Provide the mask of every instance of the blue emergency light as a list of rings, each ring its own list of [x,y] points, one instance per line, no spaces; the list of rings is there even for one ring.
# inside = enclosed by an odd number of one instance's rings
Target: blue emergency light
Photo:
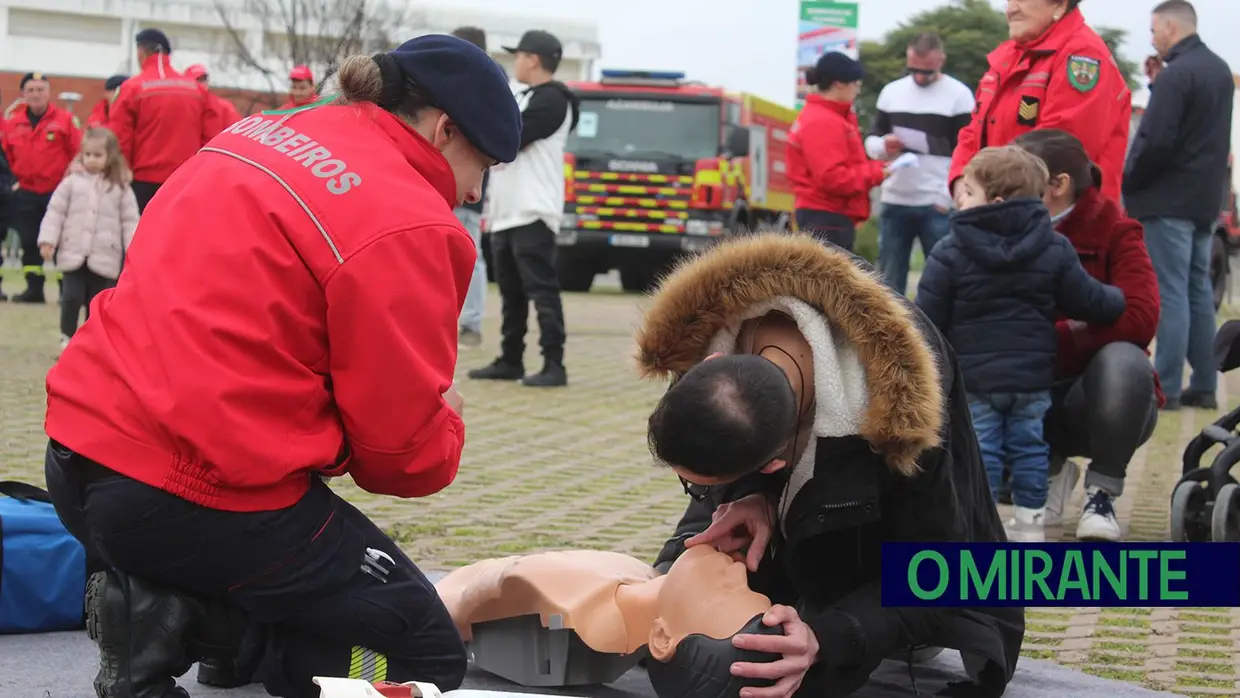
[[[685,79],[685,72],[663,71],[625,70],[605,69],[601,71],[601,79],[618,81],[627,80],[636,80],[677,81]]]

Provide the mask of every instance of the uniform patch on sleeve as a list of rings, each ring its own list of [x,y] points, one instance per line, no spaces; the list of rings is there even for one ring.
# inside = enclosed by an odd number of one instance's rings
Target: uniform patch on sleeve
[[[1036,126],[1040,109],[1040,99],[1037,97],[1025,95],[1021,97],[1018,109],[1018,123],[1023,126],[1027,126],[1031,127]]]
[[[1079,92],[1086,93],[1095,88],[1098,84],[1100,72],[1100,61],[1094,58],[1080,55],[1071,55],[1067,63],[1067,71],[1070,84]]]

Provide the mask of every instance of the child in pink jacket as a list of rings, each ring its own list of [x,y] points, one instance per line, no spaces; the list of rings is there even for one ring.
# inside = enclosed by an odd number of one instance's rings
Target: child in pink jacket
[[[130,244],[139,219],[137,201],[130,187],[132,173],[120,152],[117,137],[107,128],[91,128],[84,135],[77,165],[55,190],[42,221],[38,242],[44,260],[56,259],[57,268],[64,273],[61,309],[61,349],[65,347],[77,329],[80,311],[85,307],[89,320],[89,304],[100,291],[115,286],[121,270],[124,255]]]

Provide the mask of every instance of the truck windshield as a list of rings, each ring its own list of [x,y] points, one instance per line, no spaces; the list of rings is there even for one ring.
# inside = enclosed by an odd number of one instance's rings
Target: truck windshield
[[[567,150],[581,156],[594,154],[611,157],[674,158],[692,161],[717,156],[719,150],[720,104],[684,102],[654,99],[591,97],[582,98],[578,128],[568,141]]]

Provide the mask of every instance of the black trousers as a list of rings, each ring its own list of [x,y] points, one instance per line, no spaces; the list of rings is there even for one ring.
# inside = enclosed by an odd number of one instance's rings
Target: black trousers
[[[12,225],[19,235],[22,248],[21,262],[26,271],[25,275],[28,289],[35,298],[42,298],[44,294],[43,260],[38,248],[39,229],[51,198],[51,194],[40,194],[18,189],[13,195],[13,204]]]
[[[157,183],[137,181],[132,181],[131,187],[135,195],[140,213],[144,212],[146,207],[163,183]]]
[[[117,569],[187,593],[229,601],[244,609],[262,640],[263,653],[256,676],[272,695],[287,698],[316,698],[320,692],[312,683],[312,676],[336,676],[378,680],[432,682],[445,691],[458,688],[465,677],[466,655],[460,635],[434,588],[418,568],[379,528],[315,477],[308,493],[296,505],[276,511],[240,513],[206,509],[102,467],[52,441],[46,455],[47,488],[66,528],[91,551]]]
[[[1136,452],[1151,436],[1157,424],[1158,412],[1153,370],[1148,356],[1136,345],[1120,342],[1104,346],[1090,362],[1081,376],[1053,390],[1053,404],[1046,417],[1044,434],[1056,458],[1089,458],[1090,464],[1085,484],[1099,486],[1117,496],[1121,494],[1128,466]]]
[[[851,252],[855,246],[856,232],[855,223],[849,218],[841,214],[811,209],[796,209],[795,214],[795,219],[798,230],[835,245]]]
[[[115,287],[117,280],[104,277],[90,270],[84,262],[82,268],[64,273],[61,294],[60,328],[63,337],[72,337],[78,329],[80,311],[85,310],[86,318],[89,319],[90,313],[89,305],[100,292],[106,289]]]
[[[509,363],[522,366],[530,303],[533,303],[539,324],[541,349],[545,360],[562,364],[566,332],[556,262],[557,247],[554,232],[542,221],[527,225],[494,232],[490,234],[495,277],[502,299],[502,358]]]

